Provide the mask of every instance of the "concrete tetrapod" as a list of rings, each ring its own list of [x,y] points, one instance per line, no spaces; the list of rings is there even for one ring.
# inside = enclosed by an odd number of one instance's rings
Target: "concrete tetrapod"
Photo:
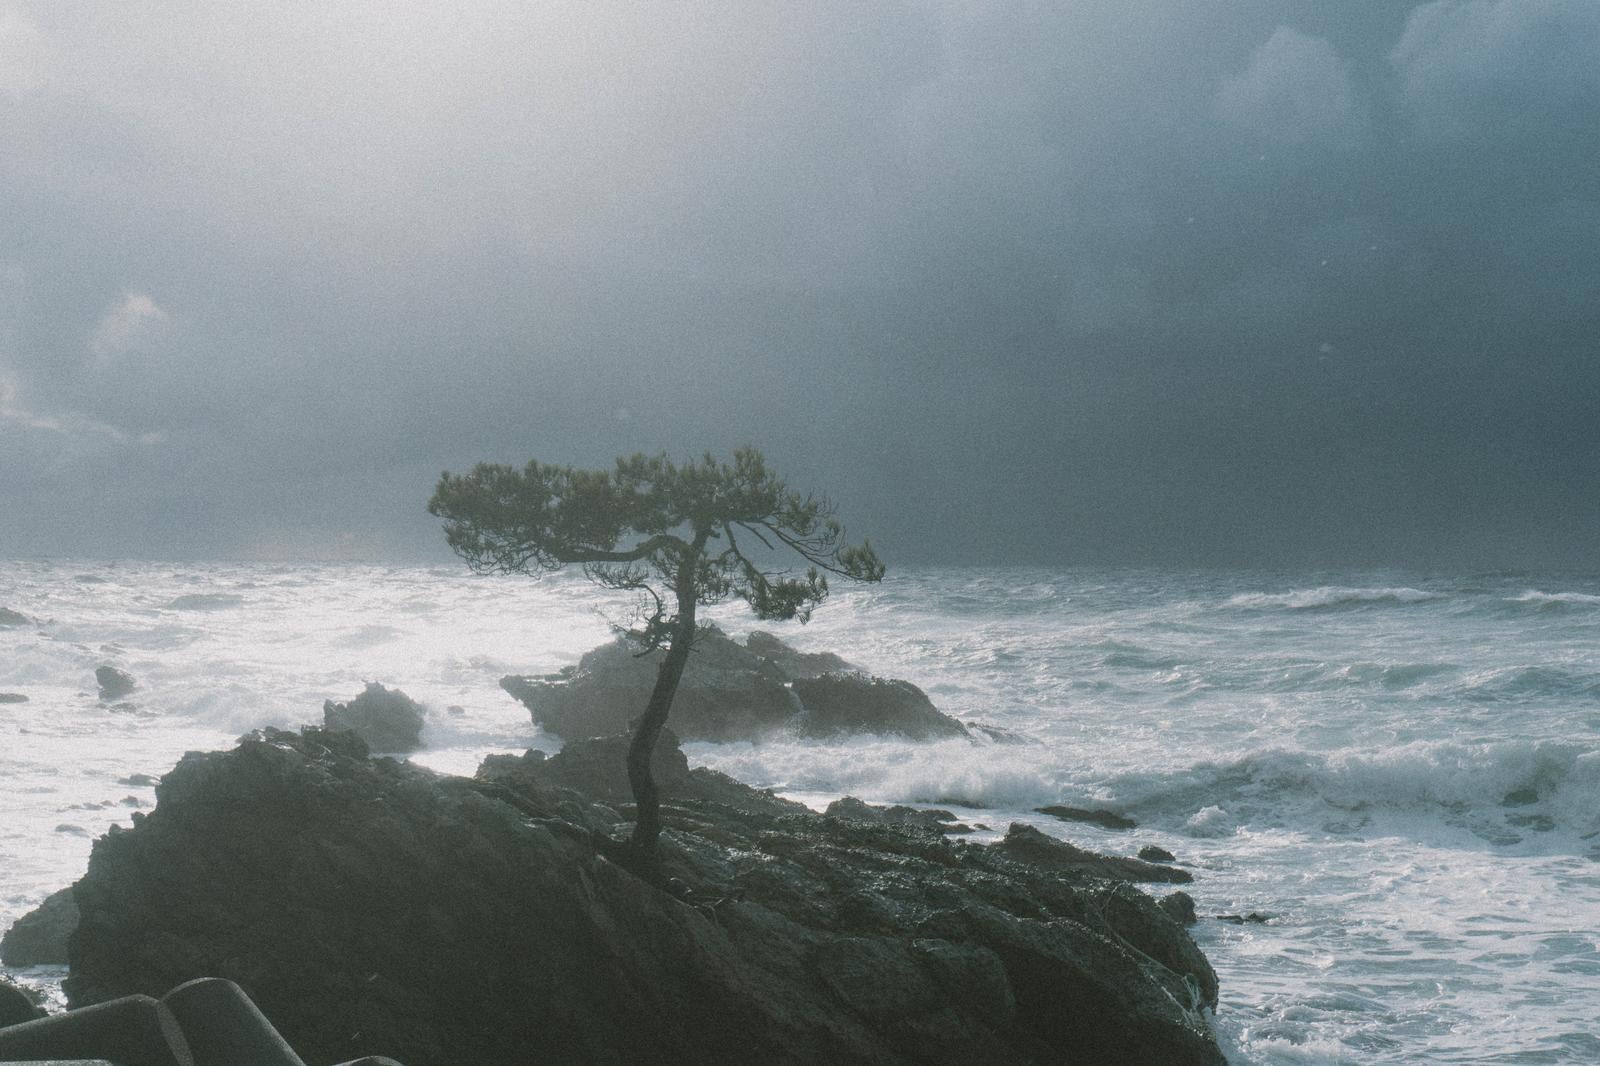
[[[74,1066],[306,1066],[238,984],[218,978],[203,978],[181,984],[159,1000],[143,995],[129,996],[0,1029],[0,1064],[23,1063],[35,1066],[50,1062]],[[399,1066],[394,1060],[370,1055],[342,1066]]]

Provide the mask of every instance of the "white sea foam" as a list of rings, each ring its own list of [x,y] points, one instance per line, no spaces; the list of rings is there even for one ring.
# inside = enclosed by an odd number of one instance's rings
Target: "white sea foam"
[[[897,571],[880,587],[840,590],[808,626],[779,633],[805,650],[835,650],[872,671],[915,681],[947,712],[1020,732],[1027,743],[909,742],[888,737],[687,746],[691,760],[823,805],[836,795],[947,805],[997,831],[1016,819],[1118,854],[1159,843],[1190,865],[1202,914],[1268,912],[1266,926],[1202,922],[1194,931],[1223,978],[1223,1042],[1237,1063],[1579,1060],[1600,1036],[1592,1015],[1600,996],[1600,837],[1600,610],[1599,581],[1579,575],[1448,578],[1394,573],[1235,576],[1179,572]],[[619,607],[580,580],[473,579],[453,568],[0,564],[0,601],[38,624],[0,630],[0,690],[31,697],[0,708],[0,927],[81,872],[93,836],[153,799],[129,774],[163,774],[186,749],[226,746],[251,727],[320,721],[323,699],[348,700],[370,679],[404,690],[428,709],[421,764],[467,773],[486,752],[560,747],[496,686],[500,675],[557,670],[609,635],[595,608]],[[1139,820],[1132,833],[1058,822],[1032,809],[1051,803],[1115,809]],[[93,670],[106,662],[131,671],[139,685],[126,701],[102,703]],[[707,613],[741,635],[755,623],[726,605]]]
[[[1515,597],[1515,602],[1540,606],[1582,606],[1587,607],[1600,606],[1600,595],[1572,591],[1551,593],[1534,590],[1529,590]]]
[[[1226,605],[1234,608],[1310,610],[1360,605],[1381,604],[1407,605],[1429,602],[1440,598],[1439,593],[1408,587],[1373,588],[1325,586],[1281,593],[1240,593],[1227,598]]]

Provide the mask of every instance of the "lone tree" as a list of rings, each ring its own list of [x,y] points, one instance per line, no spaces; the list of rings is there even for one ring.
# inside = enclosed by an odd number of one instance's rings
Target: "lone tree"
[[[427,508],[444,521],[448,544],[477,573],[537,573],[576,564],[597,584],[643,596],[642,622],[628,632],[646,652],[666,648],[651,694],[628,748],[627,771],[637,810],[632,842],[639,851],[652,854],[660,832],[659,795],[650,770],[651,755],[667,718],[696,635],[696,608],[736,598],[746,601],[761,620],[806,620],[827,595],[829,573],[871,583],[881,579],[885,569],[868,543],[846,545],[843,528],[827,501],[791,491],[752,447],[737,449],[730,465],[710,456],[678,465],[664,455],[619,458],[613,470],[583,470],[531,461],[521,470],[501,464],[479,464],[466,475],[443,474]],[[771,560],[791,551],[809,564],[803,576],[775,567]]]

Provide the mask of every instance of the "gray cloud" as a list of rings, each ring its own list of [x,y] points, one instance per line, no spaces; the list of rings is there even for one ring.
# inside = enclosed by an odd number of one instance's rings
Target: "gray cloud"
[[[1216,101],[1217,114],[1226,122],[1254,132],[1273,141],[1294,146],[1321,140],[1353,146],[1363,132],[1366,116],[1347,67],[1329,42],[1282,25],[1252,55],[1249,67],[1223,84]]]
[[[75,5],[0,0],[0,488],[0,543],[25,552],[272,554],[437,551],[438,534],[420,508],[438,471],[484,458],[599,463],[630,449],[690,452],[754,441],[798,481],[826,489],[894,558],[1214,561],[1576,561],[1593,545],[1600,370],[1591,359],[1600,271],[1595,7],[1578,2],[1174,4],[523,3],[466,0],[447,14],[425,3]]]

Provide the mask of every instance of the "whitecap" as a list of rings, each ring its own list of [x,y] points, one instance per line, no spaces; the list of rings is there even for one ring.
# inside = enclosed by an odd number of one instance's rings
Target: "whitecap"
[[[1408,587],[1388,587],[1374,588],[1326,586],[1280,593],[1243,593],[1232,596],[1224,603],[1227,607],[1258,610],[1269,609],[1312,610],[1382,604],[1407,605],[1433,601],[1442,598],[1439,593]]]

